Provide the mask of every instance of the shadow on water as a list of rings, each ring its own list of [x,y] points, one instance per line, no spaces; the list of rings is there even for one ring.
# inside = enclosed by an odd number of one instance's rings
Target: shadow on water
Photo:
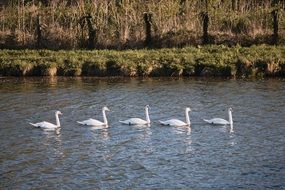
[[[250,81],[238,80],[186,78],[63,78],[39,78],[1,78],[0,87],[0,185],[0,189],[26,189],[35,188],[52,189],[56,188],[75,189],[84,187],[88,189],[122,189],[202,189],[206,188],[227,189],[285,188],[285,168],[284,155],[285,131],[284,127],[285,87],[283,80],[254,80]],[[60,117],[62,128],[54,132],[48,132],[31,127],[28,122],[48,121],[55,123],[54,110],[59,110],[64,114]],[[107,114],[109,127],[101,129],[80,125],[75,121],[91,118],[103,120],[101,110],[103,106],[108,106],[111,111]],[[191,127],[167,127],[159,125],[157,121],[161,119],[174,118],[185,120],[185,107],[191,107]],[[233,107],[234,133],[229,132],[229,126],[214,126],[204,123],[202,119],[217,117],[228,119],[227,111],[228,107]],[[122,125],[118,121],[125,118],[136,117],[145,118],[144,105],[150,105],[151,126],[136,126]]]

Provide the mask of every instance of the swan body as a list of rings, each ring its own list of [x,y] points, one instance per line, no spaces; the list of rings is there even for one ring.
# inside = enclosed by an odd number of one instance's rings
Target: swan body
[[[188,125],[184,122],[180,120],[176,119],[169,119],[171,120],[163,121],[159,121],[162,125],[177,126],[186,126]]]
[[[233,125],[232,112],[232,108],[229,108],[228,111],[229,120],[228,121],[224,119],[220,118],[215,118],[207,120],[208,119],[203,119],[205,122],[216,125],[230,125],[230,132],[233,132]]]
[[[140,118],[132,118],[122,121],[118,121],[121,123],[129,125],[146,125],[150,123],[148,122],[147,121]]]
[[[106,111],[110,111],[107,107],[103,107],[102,110],[103,118],[103,122],[99,121],[100,120],[92,119],[92,118],[82,121],[78,121],[76,122],[83,125],[96,126],[107,126],[108,124],[108,122],[106,116]]]
[[[172,119],[164,121],[158,121],[163,125],[174,126],[178,127],[183,126],[190,126],[191,122],[190,124],[189,111],[190,113],[191,109],[187,107],[185,110],[186,122],[184,122],[180,120],[176,119]]]
[[[59,115],[63,115],[62,114],[60,111],[56,111],[55,114],[56,120],[56,124],[53,124],[49,122],[43,121],[44,122],[32,123],[28,123],[31,125],[35,127],[44,129],[45,130],[54,130],[60,127],[61,127],[59,119]]]
[[[84,125],[98,126],[105,125],[104,122],[99,121],[95,119],[89,118],[89,119],[82,121],[77,121],[77,123]]]
[[[118,121],[121,123],[128,125],[146,125],[150,124],[149,111],[148,113],[149,107],[147,104],[145,107],[146,120],[144,120],[140,118],[132,118],[122,121]]]
[[[212,124],[221,125],[226,125],[230,124],[227,120],[220,118],[214,118],[209,120],[203,119],[203,120],[208,123]]]

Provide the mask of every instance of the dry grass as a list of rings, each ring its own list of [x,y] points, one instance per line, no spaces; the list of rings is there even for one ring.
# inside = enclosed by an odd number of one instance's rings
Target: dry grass
[[[154,47],[177,47],[191,44],[194,45],[201,43],[202,27],[200,13],[206,10],[203,1],[193,0],[180,1],[174,0],[163,1],[151,0],[145,1],[141,0],[135,1],[127,0],[107,1],[103,0],[89,1],[76,1],[72,5],[68,5],[67,1],[57,0],[47,6],[40,4],[32,3],[38,1],[18,1],[27,3],[24,4],[16,2],[10,4],[3,9],[0,9],[0,48],[16,48],[35,47],[36,41],[35,25],[37,16],[41,15],[42,33],[42,39],[43,48],[54,49],[74,49],[80,48],[85,44],[88,37],[87,25],[84,26],[82,31],[78,21],[83,16],[90,13],[92,17],[91,23],[96,30],[95,48],[114,48],[118,49],[131,48],[142,48],[145,37],[145,31],[143,17],[143,12],[151,12],[153,16],[152,23],[152,34],[155,38],[154,43]],[[239,43],[243,45],[248,45],[269,42],[268,40],[272,30],[271,4],[271,0],[265,0],[260,2],[251,0],[248,1],[240,0],[239,10],[233,11],[231,5],[232,0],[226,0],[222,1],[216,0],[209,2],[208,10],[210,17],[209,33],[211,34],[212,42],[218,44],[225,43],[226,40],[234,44]],[[285,2],[279,5],[280,33],[284,33],[285,29],[285,23],[284,10]],[[280,42],[281,44],[285,41],[281,38]],[[259,40],[262,35],[263,40]]]

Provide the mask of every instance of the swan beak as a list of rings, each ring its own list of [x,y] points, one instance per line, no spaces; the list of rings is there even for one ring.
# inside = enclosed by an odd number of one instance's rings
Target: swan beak
[[[60,112],[57,114],[63,115],[62,112]]]

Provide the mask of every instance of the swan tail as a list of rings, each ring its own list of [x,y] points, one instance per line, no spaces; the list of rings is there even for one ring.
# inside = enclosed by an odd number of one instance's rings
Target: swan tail
[[[202,120],[206,122],[208,123],[211,123],[209,120],[205,119]]]
[[[80,121],[77,121],[77,123],[84,125],[84,123]]]
[[[158,122],[163,125],[168,125],[166,123],[160,120]]]
[[[31,125],[37,127],[37,125],[33,123],[28,123]]]

